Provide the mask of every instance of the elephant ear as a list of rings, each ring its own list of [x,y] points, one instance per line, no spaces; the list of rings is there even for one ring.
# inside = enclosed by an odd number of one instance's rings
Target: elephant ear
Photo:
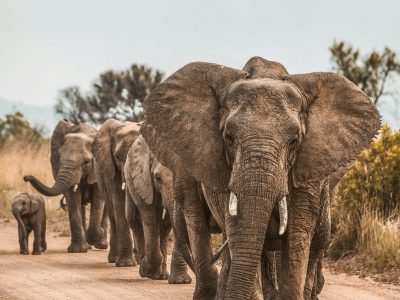
[[[30,212],[31,214],[35,213],[40,209],[40,205],[41,205],[37,197],[33,194],[27,194],[27,197],[30,204]]]
[[[249,73],[251,79],[262,78],[269,78],[279,80],[288,75],[289,74],[284,66],[278,62],[270,61],[258,56],[250,58],[242,69],[248,73]]]
[[[60,161],[59,150],[62,146],[64,142],[64,139],[65,135],[71,132],[75,125],[72,123],[65,120],[61,120],[57,125],[53,131],[53,133],[51,139],[51,157],[50,159],[52,167],[53,176],[55,179],[60,165]]]
[[[141,135],[135,141],[129,151],[126,164],[125,165],[125,171],[126,181],[131,182],[135,191],[145,203],[149,205],[153,203],[153,194],[154,196],[153,183],[151,173],[151,168],[152,160],[151,156],[150,151],[145,141]]]
[[[115,176],[115,164],[113,158],[113,145],[114,141],[112,136],[117,129],[123,124],[115,119],[108,119],[101,127],[98,131],[92,145],[92,151],[94,156],[95,162],[95,166],[98,171],[103,174],[111,180],[114,180]]]
[[[246,72],[216,64],[196,62],[188,64],[173,74],[151,92],[144,102],[145,118],[140,130],[151,151],[163,165],[173,170],[182,168],[197,180],[208,186],[226,188],[229,180],[229,169],[225,158],[222,134],[219,128],[220,116],[220,107],[224,97],[233,83],[249,76]]]
[[[299,75],[291,75],[287,78],[298,86],[304,93],[307,101],[305,117],[306,131],[298,151],[296,161],[293,167],[293,176],[295,187],[304,186],[311,182],[316,183],[323,178],[346,168],[353,161],[363,148],[369,144],[380,128],[380,116],[376,108],[368,97],[358,87],[343,76],[333,73],[311,73]]]

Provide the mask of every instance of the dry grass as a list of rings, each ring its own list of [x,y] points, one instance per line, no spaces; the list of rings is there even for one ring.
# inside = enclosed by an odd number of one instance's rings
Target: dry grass
[[[23,141],[16,141],[7,143],[0,148],[0,216],[11,217],[11,202],[16,195],[23,192],[36,192],[29,183],[23,182],[23,176],[30,174],[35,175],[45,183],[51,185],[54,181],[51,169],[50,160],[50,143],[47,141],[34,144],[27,143]],[[58,209],[60,196],[56,197],[45,197],[47,214],[50,217],[60,218],[66,213],[55,211]]]
[[[383,267],[385,269],[396,268],[400,268],[400,218],[396,219],[391,219],[384,221],[375,213],[368,210],[365,210],[362,215],[361,220],[361,231],[358,240],[358,252],[362,255],[369,257],[369,261],[374,265]]]
[[[362,277],[371,277],[378,281],[400,284],[400,218],[394,218],[384,219],[376,212],[368,208],[364,208],[361,213],[360,224],[358,231],[357,237],[354,241],[354,234],[352,234],[352,222],[342,222],[340,233],[335,238],[334,247],[329,250],[332,251],[341,252],[336,247],[344,247],[345,244],[352,243],[356,246],[354,251],[342,252],[342,256],[338,260],[330,262],[330,266],[337,271],[342,271],[353,274],[359,275]]]

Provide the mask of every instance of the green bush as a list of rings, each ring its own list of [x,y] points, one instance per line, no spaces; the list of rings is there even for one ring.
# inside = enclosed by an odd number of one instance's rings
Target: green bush
[[[0,146],[7,142],[12,142],[18,140],[22,140],[26,141],[30,143],[35,143],[41,141],[43,141],[42,130],[31,126],[24,116],[21,112],[16,112],[13,114],[7,114],[2,118],[0,118]]]
[[[371,143],[370,147],[364,150],[339,183],[335,200],[332,211],[333,238],[330,250],[331,257],[337,259],[349,253],[368,253],[375,257],[379,256],[376,249],[366,249],[372,242],[365,241],[368,237],[376,239],[381,234],[379,242],[384,249],[385,242],[383,238],[388,226],[400,233],[400,228],[398,227],[400,199],[400,131],[392,131],[388,126],[384,126],[378,138]],[[366,222],[373,219],[383,225],[374,227],[382,229],[380,234],[376,229],[372,236]],[[399,261],[400,266],[400,258],[395,258]]]

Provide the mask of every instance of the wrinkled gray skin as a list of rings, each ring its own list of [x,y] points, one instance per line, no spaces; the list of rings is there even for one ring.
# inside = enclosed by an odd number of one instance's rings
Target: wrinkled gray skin
[[[156,87],[144,101],[145,118],[140,131],[152,152],[164,166],[175,169],[174,192],[178,200],[182,202],[192,252],[196,269],[197,281],[194,299],[214,298],[218,288],[218,299],[245,299],[262,297],[259,285],[259,268],[264,246],[273,247],[278,235],[278,229],[266,232],[277,215],[274,211],[275,204],[286,196],[288,204],[288,220],[286,232],[281,238],[282,250],[282,285],[279,291],[280,299],[310,299],[318,262],[327,244],[327,238],[319,227],[322,212],[329,211],[329,197],[324,197],[337,182],[330,182],[330,177],[349,165],[359,152],[370,143],[380,127],[380,115],[370,100],[359,88],[342,76],[332,73],[315,73],[290,75],[281,64],[254,57],[247,62],[243,71],[209,63],[194,63],[186,65]],[[201,210],[196,188],[199,181],[203,187],[208,205],[217,221],[226,232],[229,243],[229,257],[225,257],[220,281],[217,285],[217,269],[207,267],[211,257],[210,236],[205,217]],[[237,197],[237,215],[229,214],[229,204],[230,192]]]
[[[24,181],[29,181],[34,188],[41,193],[47,196],[55,196],[64,194],[68,208],[71,234],[71,243],[68,248],[68,253],[76,253],[87,252],[88,248],[88,243],[100,249],[106,249],[108,246],[106,236],[106,229],[101,228],[106,226],[106,221],[103,217],[104,204],[104,200],[101,199],[95,179],[93,164],[92,144],[97,131],[90,125],[83,123],[77,125],[63,120],[58,123],[53,132],[51,140],[51,162],[53,174],[56,183],[51,187],[47,186],[34,176],[30,175],[24,176]],[[86,232],[86,217],[84,205],[91,203],[89,227]]]
[[[137,261],[133,256],[132,241],[129,226],[125,217],[125,192],[122,185],[124,180],[123,167],[129,150],[135,140],[139,135],[139,127],[137,123],[129,122],[122,123],[114,119],[108,119],[98,131],[92,147],[93,153],[95,160],[95,167],[96,179],[103,199],[105,199],[109,214],[110,224],[110,251],[108,257],[108,261],[119,267],[137,266]]]
[[[185,259],[191,264],[191,257],[186,243],[187,237],[182,237],[186,232],[177,233],[176,226],[172,226],[174,230],[175,240],[171,263],[171,274],[169,275],[167,269],[167,253],[168,239],[171,229],[171,220],[184,219],[174,215],[182,213],[178,210],[175,210],[174,202],[171,193],[172,175],[171,171],[160,164],[152,155],[141,135],[136,140],[129,151],[125,166],[126,192],[126,216],[131,228],[134,233],[135,245],[138,245],[138,253],[141,258],[139,274],[143,277],[159,280],[167,279],[170,284],[186,284],[191,283],[191,278],[187,272],[187,266]],[[178,225],[178,227],[186,227],[183,225]]]
[[[18,232],[20,248],[20,254],[29,254],[29,236],[32,231],[34,232],[34,238],[32,255],[39,255],[47,249],[46,238],[46,219],[45,204],[43,199],[40,195],[29,193],[21,193],[14,198],[12,205],[12,212],[18,223]]]

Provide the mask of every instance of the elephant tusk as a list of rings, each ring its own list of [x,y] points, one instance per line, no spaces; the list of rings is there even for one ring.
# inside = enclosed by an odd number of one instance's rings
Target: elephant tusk
[[[74,192],[76,192],[78,188],[78,184],[76,184],[73,189]]]
[[[231,216],[236,216],[237,214],[237,206],[238,202],[237,197],[233,192],[230,193],[229,206],[229,212]]]
[[[279,235],[283,235],[285,232],[287,227],[288,217],[288,213],[286,196],[285,196],[279,200],[279,215],[280,219],[279,230]]]
[[[124,190],[125,190],[126,185],[125,182],[122,182],[121,189]]]
[[[166,211],[165,207],[164,209],[163,207],[162,220],[164,220],[165,219]]]

